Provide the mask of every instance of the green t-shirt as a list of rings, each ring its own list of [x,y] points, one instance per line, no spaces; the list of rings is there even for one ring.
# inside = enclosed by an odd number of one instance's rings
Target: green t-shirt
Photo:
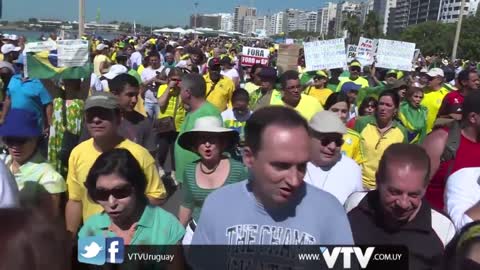
[[[142,81],[141,77],[137,71],[133,69],[130,69],[128,72],[128,74],[136,78],[140,85],[142,82]]]
[[[131,241],[130,245],[176,245],[183,237],[185,233],[185,229],[181,224],[176,217],[159,207],[147,205],[138,223],[133,237]],[[114,233],[108,230],[108,227],[112,224],[107,213],[103,213],[90,216],[80,230],[78,234],[79,237],[97,236],[112,237],[117,237]]]
[[[193,112],[188,112],[185,117],[185,119],[181,127],[178,138],[185,132],[192,130],[197,119],[207,116],[213,116],[219,118],[222,122],[222,118],[220,113],[216,107],[210,103],[206,101],[200,108]],[[183,183],[184,172],[186,165],[195,161],[200,157],[195,153],[185,149],[180,146],[177,139],[174,149],[175,167],[176,168],[175,173],[176,179],[179,183]]]
[[[184,191],[182,206],[183,206],[192,210],[192,216],[194,220],[198,222],[200,216],[200,212],[204,202],[207,196],[217,189],[205,189],[198,186],[195,175],[196,175],[196,168],[197,162],[188,164],[185,170],[184,182],[183,193]],[[233,159],[229,159],[230,163],[230,170],[226,180],[222,186],[242,181],[248,179],[248,172],[245,166],[241,163]]]

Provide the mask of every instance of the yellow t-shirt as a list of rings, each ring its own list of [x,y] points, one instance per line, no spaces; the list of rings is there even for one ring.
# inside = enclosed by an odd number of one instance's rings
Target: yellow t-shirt
[[[180,131],[181,126],[183,123],[185,118],[186,112],[184,108],[183,104],[179,95],[176,96],[178,97],[171,96],[169,99],[168,104],[164,112],[161,109],[158,115],[158,119],[164,118],[167,117],[172,117],[174,116],[175,106],[177,106],[177,111],[175,117],[175,121],[176,131]],[[168,86],[164,84],[159,87],[158,92],[157,98],[160,98],[165,92]],[[177,105],[175,104],[178,103]]]
[[[363,139],[361,135],[357,132],[351,129],[347,129],[347,133],[343,136],[344,143],[341,148],[342,153],[351,158],[358,164],[362,164],[365,160],[362,141]]]
[[[318,89],[313,86],[309,86],[305,91],[304,93],[315,98],[319,101],[322,106],[325,106],[326,101],[328,98],[333,92],[333,91],[327,88],[319,89]]]
[[[313,97],[301,93],[300,101],[294,109],[308,121],[318,112],[323,111],[323,106]],[[282,93],[277,90],[273,90],[272,95],[270,102],[270,105],[286,105],[282,100]]]
[[[102,154],[93,146],[93,137],[75,147],[71,153],[69,160],[69,167],[67,178],[67,187],[69,199],[82,202],[82,213],[83,221],[85,221],[91,216],[103,211],[102,207],[91,200],[88,196],[87,191],[84,185],[88,174],[95,161]],[[136,158],[144,172],[147,180],[146,190],[145,194],[153,198],[165,198],[167,194],[163,183],[160,179],[156,166],[155,161],[148,151],[141,146],[127,139],[126,139],[114,148],[120,148],[127,149]]]
[[[340,92],[343,85],[344,84],[348,82],[352,82],[361,87],[359,88],[365,88],[369,87],[369,81],[362,77],[359,77],[354,81],[347,77],[348,78],[341,79],[339,84],[337,87],[336,92]]]
[[[251,82],[247,82],[249,83],[246,83],[244,88],[249,94],[249,95],[253,92],[259,88],[260,87],[255,84]]]
[[[226,77],[221,78],[217,83],[213,90],[212,87],[213,83],[209,76],[208,72],[204,77],[206,84],[206,94],[207,100],[211,103],[221,112],[225,111],[230,103],[231,103],[231,99],[234,91],[235,90],[235,86],[232,80]]]
[[[98,76],[100,77],[102,74],[101,75],[100,64],[103,62],[110,62],[110,59],[106,56],[102,54],[103,55],[97,55],[94,59],[94,73]]]
[[[427,123],[426,127],[427,131],[427,134],[431,132],[437,117],[438,112],[440,108],[444,98],[449,92],[445,87],[442,87],[442,88],[436,91],[428,90],[425,91],[423,100],[422,100],[421,104],[427,107]]]

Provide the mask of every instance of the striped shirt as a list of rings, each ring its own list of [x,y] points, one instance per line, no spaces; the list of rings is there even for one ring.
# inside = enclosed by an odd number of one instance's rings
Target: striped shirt
[[[192,163],[188,164],[185,169],[184,184],[184,192],[182,206],[183,206],[192,210],[192,216],[194,220],[198,221],[200,214],[201,209],[206,198],[210,193],[217,189],[204,189],[198,186],[195,176],[196,174],[196,167],[199,161]],[[245,166],[241,163],[233,159],[229,159],[230,165],[230,170],[227,178],[222,186],[222,187],[231,184],[245,180],[249,177]]]

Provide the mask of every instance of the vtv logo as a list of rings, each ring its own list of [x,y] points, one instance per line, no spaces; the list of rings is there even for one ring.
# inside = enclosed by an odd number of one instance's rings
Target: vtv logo
[[[325,261],[327,265],[330,269],[334,267],[340,253],[344,254],[343,255],[343,269],[351,269],[351,262],[352,258],[351,254],[354,253],[359,263],[361,268],[364,269],[367,267],[375,249],[374,247],[368,247],[364,254],[360,247],[337,247],[333,248],[331,254],[327,247],[320,247],[320,250]]]

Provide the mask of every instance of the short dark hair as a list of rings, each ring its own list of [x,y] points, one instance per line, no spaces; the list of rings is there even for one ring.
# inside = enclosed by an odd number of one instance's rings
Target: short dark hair
[[[378,104],[378,102],[376,98],[372,96],[369,96],[365,98],[360,105],[358,110],[359,114],[359,116],[364,116],[365,114],[365,110],[371,102],[374,104],[375,108],[377,108]]]
[[[255,64],[251,67],[250,72],[251,75],[255,74],[255,73],[258,68],[262,68],[265,66],[261,65],[263,64],[257,63]]]
[[[378,100],[379,102],[381,98],[385,96],[388,96],[392,98],[395,108],[397,108],[398,109],[400,105],[400,97],[397,92],[396,90],[390,89],[388,90],[386,90],[381,93],[378,98]]]
[[[337,93],[332,93],[327,99],[325,103],[324,108],[325,110],[329,110],[331,107],[337,103],[341,102],[345,102],[347,103],[347,107],[350,107],[350,104],[348,96],[343,92],[335,92]]]
[[[457,79],[460,85],[463,86],[462,82],[464,81],[468,81],[471,73],[478,73],[474,70],[463,70],[458,74]]]
[[[275,125],[289,128],[302,127],[308,132],[309,129],[307,121],[293,109],[283,106],[268,106],[255,111],[247,121],[245,127],[245,143],[255,155],[260,150],[262,145],[262,137],[263,133],[267,127]]]
[[[414,144],[409,144],[397,143],[389,146],[384,152],[379,163],[376,180],[377,180],[377,184],[385,181],[386,171],[387,173],[387,167],[396,162],[400,162],[404,164],[408,164],[412,166],[417,169],[421,169],[425,170],[424,185],[427,186],[429,182],[430,178],[430,174],[431,164],[430,159],[425,149],[418,145]]]
[[[280,80],[281,85],[282,89],[285,89],[287,85],[287,81],[292,80],[299,80],[299,74],[297,71],[293,70],[288,70],[281,75]]]
[[[182,77],[184,74],[182,70],[180,68],[174,67],[175,68],[171,68],[168,74],[168,78],[170,78],[174,76],[178,76]]]
[[[480,90],[474,90],[469,93],[468,92],[468,96],[464,101],[462,107],[462,115],[463,115],[462,119],[467,119],[468,115],[469,114],[473,112],[474,113],[480,113]]]
[[[422,88],[412,86],[410,87],[409,87],[406,93],[406,97],[410,97],[414,95],[415,93],[422,92],[422,93],[424,92]]]
[[[156,50],[149,52],[147,56],[148,58],[152,57],[156,57],[160,59],[160,55],[159,55],[158,51],[154,51]]]
[[[101,154],[96,160],[89,172],[85,184],[89,196],[93,201],[95,197],[96,183],[99,177],[103,175],[109,175],[114,173],[123,178],[133,187],[137,198],[145,203],[147,202],[147,198],[145,194],[147,183],[146,177],[139,163],[131,153],[127,150],[118,148]]]
[[[239,88],[235,90],[232,95],[232,102],[239,100],[249,102],[250,98],[249,99],[249,94],[246,90],[242,88]]]
[[[126,73],[117,75],[114,79],[113,79],[109,81],[109,84],[110,90],[113,94],[117,95],[121,94],[124,90],[126,85],[128,85],[134,87],[139,87],[139,83],[137,79],[133,76]]]
[[[199,98],[203,97],[204,98],[206,94],[206,83],[203,77],[203,76],[200,75],[196,73],[189,73],[191,74],[187,74],[182,77],[182,84],[185,88],[189,90],[192,96]]]

